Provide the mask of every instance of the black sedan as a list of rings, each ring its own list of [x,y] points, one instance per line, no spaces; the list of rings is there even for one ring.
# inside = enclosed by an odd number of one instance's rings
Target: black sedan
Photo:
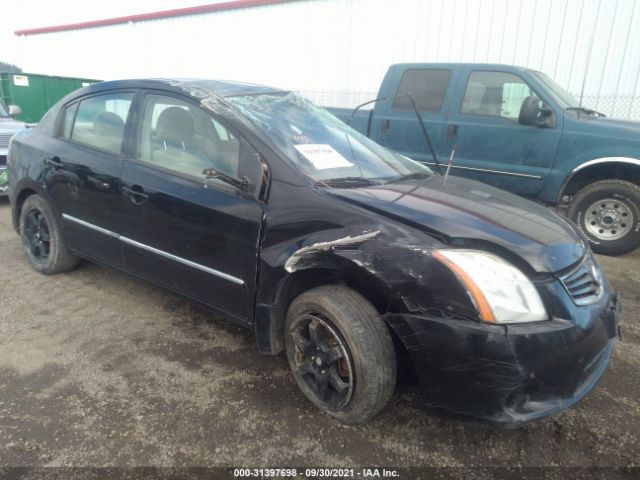
[[[420,163],[386,150],[295,93],[255,85],[202,80],[133,80],[99,83],[70,94],[51,109],[36,128],[21,132],[12,142],[8,162],[13,221],[32,267],[45,274],[64,273],[84,258],[106,264],[189,297],[255,332],[259,352],[275,355],[285,350],[296,382],[316,407],[347,423],[363,422],[382,410],[394,392],[399,358],[407,359],[418,377],[427,404],[511,427],[571,407],[591,390],[608,366],[617,333],[619,303],[585,241],[573,226],[544,207],[476,182],[438,175]]]

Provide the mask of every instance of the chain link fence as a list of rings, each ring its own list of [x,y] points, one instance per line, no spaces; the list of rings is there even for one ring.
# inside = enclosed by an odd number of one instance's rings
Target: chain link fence
[[[623,119],[640,121],[640,97],[636,96],[619,96],[613,95],[591,96],[584,95],[582,105],[597,111],[603,113],[609,117]],[[575,97],[579,99],[579,95],[574,94]]]
[[[597,111],[603,113],[608,117],[623,119],[640,121],[640,96],[599,95],[601,96],[585,95],[583,99],[583,106]],[[348,108],[353,108],[365,102],[375,99],[378,93],[373,91],[324,90],[304,90],[300,92],[320,106],[326,106]],[[579,98],[579,94],[574,94],[575,98]]]

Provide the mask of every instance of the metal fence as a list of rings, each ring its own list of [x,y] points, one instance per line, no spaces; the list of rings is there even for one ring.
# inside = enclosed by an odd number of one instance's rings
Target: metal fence
[[[616,96],[612,95],[606,96],[587,96],[585,95],[583,99],[583,106],[590,108],[605,114],[609,117],[632,120],[640,120],[640,97],[634,96]]]
[[[583,105],[584,107],[593,109],[604,114],[609,117],[640,121],[640,96],[625,96],[609,95],[593,96],[585,95],[583,99]],[[373,91],[317,90],[304,90],[300,92],[309,98],[319,105],[326,106],[349,108],[353,108],[358,105],[376,98],[377,92]],[[573,94],[578,99],[579,94]]]

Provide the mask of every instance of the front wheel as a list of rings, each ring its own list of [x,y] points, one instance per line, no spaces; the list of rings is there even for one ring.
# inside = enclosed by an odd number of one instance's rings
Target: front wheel
[[[364,422],[382,410],[393,394],[396,380],[396,359],[393,342],[385,323],[372,305],[357,292],[343,286],[327,285],[307,291],[293,301],[287,313],[285,328],[285,342],[287,355],[294,378],[301,390],[316,406],[330,415],[346,423],[355,424]]]
[[[597,253],[608,255],[620,255],[631,251],[640,246],[640,187],[630,182],[619,180],[604,180],[589,185],[580,190],[574,198],[569,208],[568,213],[569,218],[576,223],[589,240],[592,248]]]

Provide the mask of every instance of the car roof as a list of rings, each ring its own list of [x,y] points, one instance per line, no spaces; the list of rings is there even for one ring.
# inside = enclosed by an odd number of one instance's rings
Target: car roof
[[[200,99],[214,96],[225,97],[271,93],[284,93],[288,91],[262,85],[231,81],[191,78],[151,78],[149,79],[137,79],[117,80],[100,82],[84,88],[80,90],[82,95],[109,90],[128,88],[139,88],[160,89],[193,96]]]

